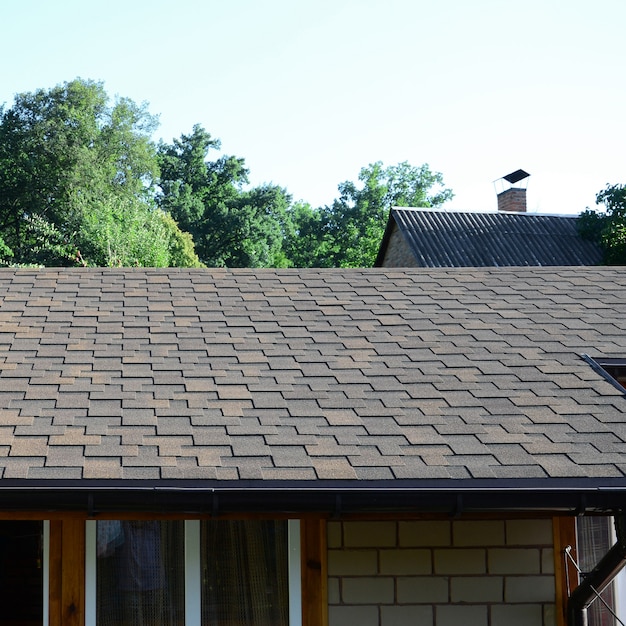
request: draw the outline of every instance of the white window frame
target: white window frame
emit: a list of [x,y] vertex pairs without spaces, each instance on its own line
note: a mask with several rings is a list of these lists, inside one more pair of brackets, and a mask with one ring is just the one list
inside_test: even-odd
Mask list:
[[201,626],[201,560],[200,537],[200,520],[185,520],[184,540],[185,546],[185,626]]
[[[200,540],[200,520],[185,520],[184,526],[185,576],[185,626],[201,626],[201,563]],[[289,626],[301,626],[302,622],[300,520],[288,520],[288,559],[289,603]],[[96,520],[87,520],[86,526],[85,581],[85,626],[96,626],[96,595],[97,591],[96,578]],[[47,624],[47,601],[44,612]],[[48,551],[44,550],[44,556]],[[44,582],[44,588],[48,587]]]

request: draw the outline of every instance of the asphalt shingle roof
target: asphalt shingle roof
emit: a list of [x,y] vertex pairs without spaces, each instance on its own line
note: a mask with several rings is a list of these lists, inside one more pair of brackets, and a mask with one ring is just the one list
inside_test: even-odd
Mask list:
[[392,264],[387,258],[388,246],[392,245],[390,237],[394,228],[398,229],[412,257],[411,264],[403,259],[401,265],[419,267],[557,266],[596,265],[602,261],[602,252],[594,243],[581,239],[577,231],[577,218],[573,216],[545,215],[526,213],[455,212],[409,208],[393,208],[377,260],[376,266],[388,266]]
[[625,478],[626,472],[626,398],[581,360],[580,353],[618,358],[626,355],[626,273],[623,268],[466,268],[398,270],[196,270],[90,269],[0,270],[0,483],[9,479],[59,480],[96,479],[251,481],[389,481],[403,479]]

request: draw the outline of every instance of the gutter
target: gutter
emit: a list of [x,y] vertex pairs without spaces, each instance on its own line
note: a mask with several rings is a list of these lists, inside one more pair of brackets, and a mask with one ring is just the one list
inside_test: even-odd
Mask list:
[[355,513],[400,512],[427,512],[454,516],[496,511],[501,513],[531,511],[547,514],[581,515],[586,513],[607,514],[623,510],[626,499],[626,479],[529,480],[519,479],[508,481],[471,479],[467,480],[369,481],[361,485],[354,481],[297,481],[125,480],[80,480],[58,481],[0,480],[0,510],[46,510],[53,511],[86,510],[94,514],[121,511],[183,512],[215,515],[283,512],[298,513],[325,513],[338,517]]
[[587,609],[597,597],[614,579],[617,575],[626,565],[626,516],[622,510],[615,518],[615,523],[617,539],[616,543],[599,562],[590,573],[586,575],[578,587],[572,593],[567,604],[567,626],[588,626],[588,620]]

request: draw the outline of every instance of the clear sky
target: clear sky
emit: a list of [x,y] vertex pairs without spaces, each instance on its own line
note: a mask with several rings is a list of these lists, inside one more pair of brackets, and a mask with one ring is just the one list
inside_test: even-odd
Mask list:
[[361,167],[381,159],[387,166],[405,161],[440,171],[456,195],[448,208],[491,211],[497,207],[493,180],[521,167],[528,172],[528,207],[534,212],[577,213],[595,203],[595,194],[609,183],[626,183],[626,82],[624,78],[626,5],[624,0],[325,0],[61,0],[0,0],[0,102],[10,106],[16,93],[45,88],[79,77],[103,81],[108,93],[148,102],[150,111],[160,116],[159,136],[169,142],[199,123],[222,142],[223,152],[245,158],[253,183],[271,182],[286,187],[293,197],[318,206],[332,201],[342,180],[355,180]]

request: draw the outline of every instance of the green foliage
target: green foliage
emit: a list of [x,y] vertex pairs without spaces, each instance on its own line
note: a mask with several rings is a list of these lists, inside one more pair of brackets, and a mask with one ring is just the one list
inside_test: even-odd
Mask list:
[[158,210],[157,214],[163,225],[164,233],[166,237],[169,254],[169,266],[176,267],[196,268],[205,266],[200,261],[195,251],[193,239],[190,233],[182,231],[172,216],[164,211]]
[[309,203],[295,202],[289,209],[289,216],[287,222],[289,226],[286,230],[283,242],[283,252],[292,267],[310,267],[318,265],[329,256],[327,242],[323,236],[322,212],[311,207]]
[[[451,190],[444,188],[442,174],[431,172],[427,164],[415,168],[406,162],[385,168],[380,161],[361,169],[358,179],[360,184],[349,181],[339,184],[340,196],[332,204],[321,209],[319,218],[320,236],[311,265],[327,267],[371,267],[375,260],[384,232],[390,208],[396,206],[437,207],[453,197]],[[310,229],[317,219],[303,213],[299,217],[304,220],[298,228]]]
[[303,202],[293,204],[286,189],[270,183],[251,188],[244,160],[233,156],[210,156],[221,144],[199,125],[170,144],[155,145],[151,138],[157,122],[145,106],[122,97],[111,104],[101,82],[78,79],[54,87],[17,95],[11,108],[0,107],[0,265],[96,266],[269,267],[312,266],[371,266],[380,245],[390,206],[438,206],[453,196],[444,186],[441,175],[430,171],[427,165],[416,168],[405,162],[388,168],[377,162],[361,170],[357,183],[347,181],[339,185],[339,197],[329,206],[316,209]]
[[609,265],[621,265],[626,264],[626,185],[608,185],[605,189],[599,192],[596,197],[596,204],[604,204],[604,211],[600,212],[595,210],[588,209],[579,215],[578,224],[578,229],[582,238],[596,242],[602,249],[604,256],[604,262]]
[[39,214],[25,215],[23,232],[27,240],[31,242],[28,257],[21,260],[20,265],[45,266],[71,266],[81,262],[80,255],[74,245],[68,242],[66,237],[55,225]]
[[91,210],[86,213],[81,232],[81,240],[84,244],[80,255],[85,264],[108,267],[142,266],[147,267],[167,267],[171,266],[198,267],[200,263],[193,252],[193,242],[189,234],[181,232],[173,218],[158,209],[151,209],[144,204],[127,199],[122,199],[115,202],[94,203]]
[[223,156],[213,161],[206,160],[210,150],[219,148],[221,144],[197,124],[190,135],[183,135],[171,145],[163,144],[159,145],[159,163],[161,171],[159,205],[176,219],[182,228],[193,236],[197,253],[202,262],[209,266],[248,267],[265,267],[288,264],[282,251],[282,241],[285,233],[290,198],[281,187],[266,185],[246,190],[248,172],[242,159],[230,156]]
[[12,250],[7,246],[3,238],[0,235],[0,266],[6,266],[12,264],[12,260],[14,255]]
[[[139,106],[127,99],[120,99],[110,108],[102,84],[78,79],[53,88],[16,96],[14,105],[0,115],[0,228],[18,263],[56,265],[115,263],[125,257],[112,248],[108,256],[101,253],[104,240],[111,240],[114,223],[125,224],[126,228],[143,228],[145,219],[136,216],[151,209],[152,183],[157,173],[156,149],[149,137],[156,120],[149,115],[145,106]],[[132,261],[148,265],[163,257],[152,250],[146,258],[131,253]],[[141,239],[146,232],[124,233],[129,238]]]

